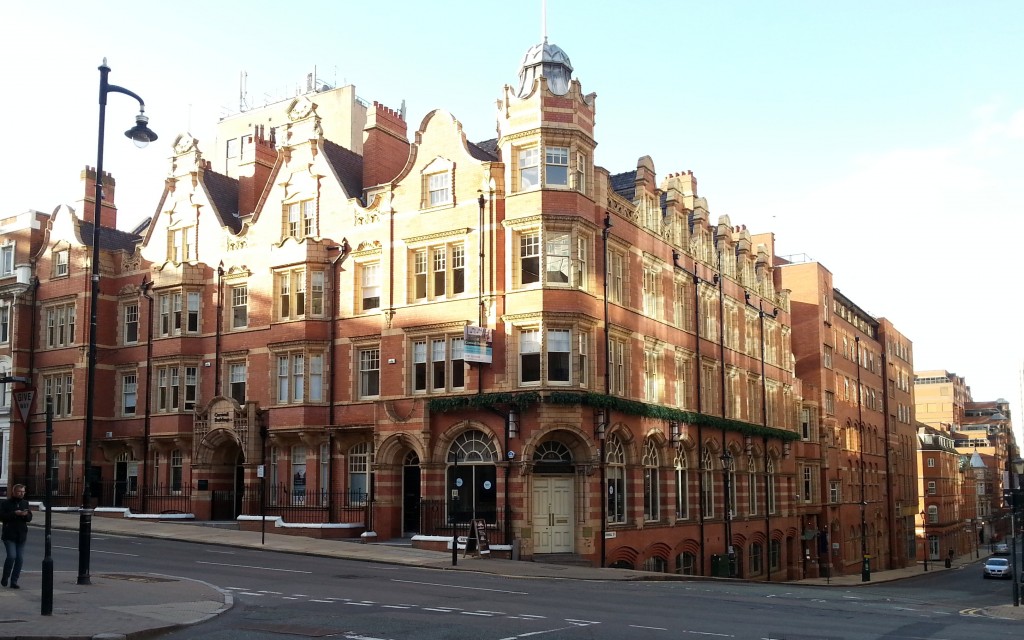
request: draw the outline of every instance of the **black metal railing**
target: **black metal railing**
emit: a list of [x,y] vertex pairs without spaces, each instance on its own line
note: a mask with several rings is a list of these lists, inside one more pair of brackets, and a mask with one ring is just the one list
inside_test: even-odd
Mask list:
[[245,485],[242,502],[242,515],[256,515],[279,516],[287,523],[361,523],[365,524],[369,522],[369,504],[368,495],[362,491],[342,491],[332,492],[319,490],[305,491],[297,491],[286,485],[268,486],[266,490],[266,501],[262,501],[263,487],[259,484]]
[[502,514],[492,511],[488,512],[454,511],[454,518],[450,517],[445,501],[424,499],[420,501],[420,534],[432,536],[450,536],[455,535],[468,537],[471,533],[471,527],[473,519],[483,519],[487,529],[488,544],[511,544],[506,540],[504,522]]
[[[158,485],[147,489],[125,481],[106,480],[90,482],[90,502],[93,507],[127,508],[136,513],[187,513],[191,511],[191,499],[189,486]],[[77,507],[82,505],[83,479],[54,481],[49,501],[53,507]],[[26,485],[26,498],[35,501],[43,501],[45,494],[45,476],[19,480]]]

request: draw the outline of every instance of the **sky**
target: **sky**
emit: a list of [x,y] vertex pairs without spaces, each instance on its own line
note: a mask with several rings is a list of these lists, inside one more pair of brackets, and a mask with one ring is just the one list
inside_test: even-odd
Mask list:
[[[835,286],[868,313],[889,319],[913,342],[915,369],[945,369],[965,377],[975,400],[1011,400],[1019,441],[1024,414],[1020,403],[1024,341],[1017,312],[1022,269],[1013,248],[1024,236],[1024,87],[1019,74],[1024,53],[1024,2],[1009,0],[657,1],[636,3],[546,0],[547,40],[567,51],[585,93],[597,92],[596,163],[614,173],[632,170],[641,156],[651,156],[659,175],[692,169],[714,219],[725,214],[754,233],[774,232],[778,255],[804,255],[831,270]],[[170,4],[114,0],[98,3],[5,1],[5,36],[0,40],[8,145],[0,160],[0,215],[55,208],[81,199],[80,171],[96,164],[99,64],[107,57],[111,82],[141,95],[159,139],[141,152],[119,133],[133,126],[138,103],[124,94],[108,96],[104,167],[116,178],[120,228],[129,229],[156,211],[175,137],[186,130],[212,151],[216,121],[240,110],[243,74],[250,107],[292,97],[310,72],[330,85],[354,84],[359,97],[398,108],[405,100],[411,136],[430,110],[445,109],[461,121],[471,142],[495,137],[496,102],[505,84],[514,84],[523,55],[544,33],[542,2],[391,0],[384,4],[340,0],[297,3],[178,0]]]

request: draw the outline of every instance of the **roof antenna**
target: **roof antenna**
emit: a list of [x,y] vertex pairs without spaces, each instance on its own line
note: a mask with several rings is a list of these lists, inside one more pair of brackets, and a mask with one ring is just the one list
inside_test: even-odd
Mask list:
[[542,43],[547,45],[548,38],[547,40],[546,19],[546,0],[542,0]]

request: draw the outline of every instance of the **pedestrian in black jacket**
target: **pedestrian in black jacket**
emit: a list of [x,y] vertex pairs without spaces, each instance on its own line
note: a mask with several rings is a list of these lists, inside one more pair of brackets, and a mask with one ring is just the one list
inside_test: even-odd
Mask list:
[[12,493],[0,505],[0,521],[2,521],[2,533],[0,533],[6,552],[1,584],[16,589],[20,588],[18,584],[23,562],[28,530],[28,523],[33,519],[29,504],[24,498],[26,489],[24,485],[17,484],[12,487]]

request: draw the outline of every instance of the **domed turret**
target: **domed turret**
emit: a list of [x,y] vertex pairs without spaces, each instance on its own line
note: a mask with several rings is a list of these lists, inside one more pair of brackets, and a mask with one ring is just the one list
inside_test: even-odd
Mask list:
[[545,40],[542,44],[533,45],[525,55],[519,71],[519,86],[516,95],[521,98],[526,96],[531,90],[536,79],[541,76],[547,79],[549,91],[558,95],[565,95],[569,89],[573,68],[567,54],[558,45],[550,44]]

